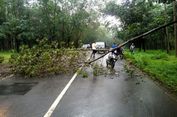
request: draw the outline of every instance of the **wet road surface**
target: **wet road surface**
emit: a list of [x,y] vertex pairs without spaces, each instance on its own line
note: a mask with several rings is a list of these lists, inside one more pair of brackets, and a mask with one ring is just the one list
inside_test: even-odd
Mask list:
[[[87,78],[78,77],[74,82],[54,112],[52,117],[177,117],[177,102],[165,94],[165,92],[150,80],[146,78],[141,79],[137,77],[132,78],[125,72],[124,67],[124,62],[119,60],[116,64],[116,71],[114,75],[110,75],[104,76],[106,75],[95,77],[91,76],[91,75]],[[105,65],[103,60],[99,61]]]
[[[0,82],[0,87],[3,86],[11,86],[8,88],[6,88],[6,91],[0,90],[0,93],[3,92],[7,94],[5,95],[0,95],[0,109],[0,117],[42,117],[46,112],[55,99],[68,82],[72,76],[66,76],[61,75],[57,76],[54,76],[49,78],[33,79],[25,79],[15,78],[4,80]],[[26,83],[28,86],[23,87],[19,86],[20,82],[23,86]],[[30,88],[27,92],[25,87]],[[29,86],[29,84],[31,85],[33,86]]]
[[[152,81],[144,76],[143,77],[135,74],[133,78],[131,78],[124,68],[124,61],[117,61],[115,68],[116,71],[112,74],[103,75],[94,77],[91,69],[88,69],[88,78],[82,78],[82,76],[78,76],[68,90],[64,96],[59,104],[53,112],[52,117],[177,117],[177,102],[172,98],[161,88]],[[23,94],[11,94],[9,91],[8,95],[0,95],[0,117],[42,117],[48,110],[55,99],[65,86],[72,76],[64,76],[60,75],[46,79],[31,79],[25,80],[19,79],[8,79],[0,82],[0,86],[8,85],[12,86],[16,83],[35,83],[30,88],[30,90]],[[105,66],[105,60],[103,59],[98,62]]]

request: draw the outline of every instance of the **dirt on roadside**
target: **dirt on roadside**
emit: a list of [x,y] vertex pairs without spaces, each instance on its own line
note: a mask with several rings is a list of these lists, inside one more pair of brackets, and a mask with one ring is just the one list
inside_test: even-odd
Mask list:
[[0,79],[1,79],[8,76],[12,74],[11,67],[11,65],[9,64],[0,64]]

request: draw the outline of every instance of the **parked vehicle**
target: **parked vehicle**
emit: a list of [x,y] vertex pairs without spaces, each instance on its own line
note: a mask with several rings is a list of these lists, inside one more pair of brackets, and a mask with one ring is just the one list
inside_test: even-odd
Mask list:
[[91,48],[90,44],[83,44],[82,47],[84,49]]
[[98,51],[98,53],[105,53],[106,47],[106,43],[104,42],[96,42],[96,48]]
[[106,46],[105,42],[96,42],[96,48],[98,49],[102,49],[106,48]]

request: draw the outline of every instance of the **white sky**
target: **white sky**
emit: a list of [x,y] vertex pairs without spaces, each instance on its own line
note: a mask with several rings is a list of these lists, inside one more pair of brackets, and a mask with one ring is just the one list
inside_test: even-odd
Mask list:
[[[108,15],[104,17],[100,17],[99,21],[102,23],[106,24],[109,23],[109,26],[107,27],[119,27],[120,23],[121,24],[119,19],[118,19],[114,16]],[[120,4],[124,1],[126,0],[106,0],[106,4],[107,3],[111,1],[114,1],[118,4]]]

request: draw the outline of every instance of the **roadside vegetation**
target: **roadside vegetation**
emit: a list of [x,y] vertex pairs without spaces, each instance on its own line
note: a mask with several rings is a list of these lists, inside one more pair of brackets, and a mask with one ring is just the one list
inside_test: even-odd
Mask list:
[[31,48],[28,47],[30,46],[25,45],[20,47],[20,51],[19,53],[10,51],[1,51],[0,54],[0,77],[8,75],[13,73],[16,74],[25,76],[30,77],[40,77],[45,75],[56,74],[65,73],[69,74],[74,72],[78,69],[81,64],[83,64],[86,58],[86,52],[84,51],[79,51],[78,49],[74,48],[56,48],[58,47],[58,43],[53,41],[54,42],[50,42],[46,39],[41,39],[43,40],[37,41],[36,45]]
[[169,88],[176,92],[177,92],[177,58],[175,56],[169,55],[164,52],[160,50],[149,50],[145,52],[135,52],[135,54],[131,54],[130,52],[125,52],[126,59],[131,63],[132,63],[138,67],[142,70],[151,75],[154,76],[155,80],[157,80],[161,82],[161,83],[165,85]]
[[0,63],[5,63],[5,64],[9,62],[9,58],[10,59],[12,54],[14,53],[10,51],[0,51]]
[[12,68],[14,73],[23,75],[31,77],[34,76],[42,76],[48,74],[54,74],[67,73],[71,73],[75,72],[84,61],[86,56],[87,55],[83,52],[80,52],[77,50],[73,48],[74,49],[69,49],[61,48],[59,49],[57,48],[58,44],[57,42],[53,43],[55,42],[49,43],[45,38],[44,40],[37,42],[39,43],[32,48],[27,47],[29,46],[22,46],[19,53],[13,54],[9,62],[12,64]]
[[12,74],[11,67],[10,63],[9,62],[10,59],[12,54],[14,53],[11,51],[0,51],[0,79],[10,75]]

